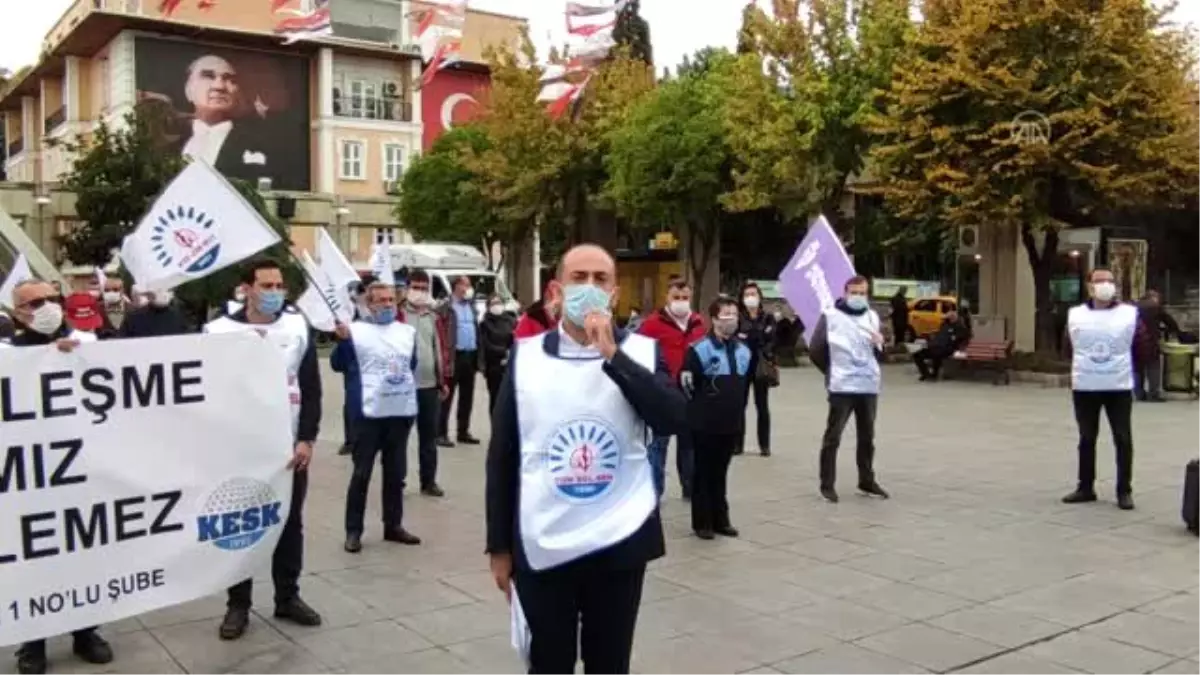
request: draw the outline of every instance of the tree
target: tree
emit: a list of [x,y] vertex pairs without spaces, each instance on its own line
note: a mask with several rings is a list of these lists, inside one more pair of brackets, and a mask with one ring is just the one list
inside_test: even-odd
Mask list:
[[726,211],[722,199],[732,186],[730,177],[731,157],[725,138],[724,113],[727,97],[725,72],[731,69],[735,59],[725,50],[705,50],[694,62],[706,64],[702,69],[682,70],[680,76],[661,85],[633,107],[622,124],[608,131],[609,150],[604,162],[608,175],[606,193],[633,223],[659,228],[681,225],[685,253],[696,296],[705,300],[715,289],[703,288],[708,264],[719,241],[721,223]]
[[653,67],[653,55],[649,24],[640,14],[640,0],[630,0],[617,15],[616,23],[613,29],[613,38],[617,44],[625,47],[629,56]]
[[[185,165],[185,160],[164,143],[165,111],[155,105],[140,105],[125,116],[122,128],[113,128],[102,121],[90,138],[81,137],[63,144],[75,157],[71,168],[62,178],[62,186],[76,195],[76,211],[81,223],[57,239],[68,261],[78,264],[104,267],[109,263],[125,236],[132,231],[158,195]],[[239,280],[240,269],[235,266],[176,288],[178,297],[200,318],[206,316],[208,307],[226,300]],[[303,289],[303,276],[292,262],[286,225],[271,214],[261,194],[249,182],[231,179],[233,185],[281,236],[282,242],[259,255],[283,264],[291,289]]]
[[897,65],[895,85],[885,99],[887,108],[872,124],[881,141],[873,150],[873,170],[881,180],[879,191],[901,216],[937,221],[949,229],[969,225],[995,229],[1009,237],[1018,231],[1034,276],[1038,350],[1056,348],[1050,280],[1062,227],[1098,226],[1122,209],[1143,205],[1182,206],[1195,200],[1200,160],[1198,150],[1194,40],[1189,35],[1164,24],[1163,14],[1142,0],[971,0],[930,0],[913,48]]
[[[742,167],[735,175],[738,186],[736,200],[742,210],[774,205],[789,219],[805,219],[822,211],[835,223],[848,178],[862,171],[863,161],[872,138],[865,125],[875,110],[876,92],[889,86],[894,63],[911,29],[907,0],[774,0],[771,15],[750,4],[743,12],[744,24],[739,36],[739,49],[760,59],[744,61],[738,80],[745,88],[730,107],[730,141]],[[766,71],[765,82],[753,75]]]
[[442,239],[478,245],[483,241],[485,250],[490,252],[492,243],[498,240],[507,245],[512,243],[507,236],[507,228],[482,192],[479,177],[464,164],[464,153],[485,153],[490,145],[487,134],[477,126],[457,126],[438,138],[427,153],[418,156],[404,174],[396,215],[401,226],[418,239]]

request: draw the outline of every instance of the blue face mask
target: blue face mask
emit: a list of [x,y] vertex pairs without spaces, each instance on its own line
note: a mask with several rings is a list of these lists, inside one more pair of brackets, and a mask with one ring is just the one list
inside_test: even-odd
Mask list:
[[268,290],[259,293],[257,305],[258,311],[266,315],[272,315],[279,314],[283,308],[286,296],[285,292],[280,290]]
[[374,323],[381,325],[388,325],[396,320],[396,309],[389,307],[384,307],[386,308],[377,309],[372,312]]
[[846,303],[849,308],[857,311],[866,310],[869,306],[868,300],[865,296],[859,295],[852,295],[846,297]]
[[592,284],[584,283],[564,286],[564,296],[563,301],[565,317],[576,326],[583,327],[586,318],[589,314],[597,312],[608,312],[610,303],[610,296],[606,291]]

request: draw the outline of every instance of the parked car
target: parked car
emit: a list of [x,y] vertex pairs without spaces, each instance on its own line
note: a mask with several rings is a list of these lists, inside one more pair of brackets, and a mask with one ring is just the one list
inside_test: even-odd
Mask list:
[[909,335],[905,336],[907,342],[920,338],[927,338],[937,331],[941,325],[944,315],[950,311],[957,311],[958,307],[957,297],[951,296],[937,296],[933,297],[916,299],[909,302]]

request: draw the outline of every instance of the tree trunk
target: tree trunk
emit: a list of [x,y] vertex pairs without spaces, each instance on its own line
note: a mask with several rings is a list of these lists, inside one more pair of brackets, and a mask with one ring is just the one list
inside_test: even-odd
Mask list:
[[698,308],[703,308],[714,298],[719,288],[709,288],[708,280],[711,263],[718,259],[716,248],[719,244],[719,226],[713,219],[699,222],[688,222],[684,226],[683,248],[680,252],[683,260],[687,278],[693,289],[693,297]]
[[1027,224],[1021,228],[1021,238],[1029,259],[1033,274],[1035,297],[1035,350],[1040,353],[1054,355],[1058,350],[1058,336],[1051,290],[1051,279],[1054,263],[1057,257],[1059,237],[1057,229],[1050,229],[1046,231],[1041,251],[1039,252],[1032,228]]

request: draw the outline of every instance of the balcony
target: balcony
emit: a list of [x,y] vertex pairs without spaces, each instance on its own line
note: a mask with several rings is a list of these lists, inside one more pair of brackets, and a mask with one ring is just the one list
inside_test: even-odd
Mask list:
[[60,106],[58,109],[48,115],[44,121],[44,133],[48,135],[59,126],[65,122],[66,114],[65,106]]
[[7,151],[7,158],[13,158],[23,152],[24,148],[24,142],[22,138],[18,138],[8,144]]
[[388,121],[409,122],[413,121],[412,103],[397,97],[356,95],[342,94],[339,89],[335,88],[333,94],[333,112],[336,117]]

